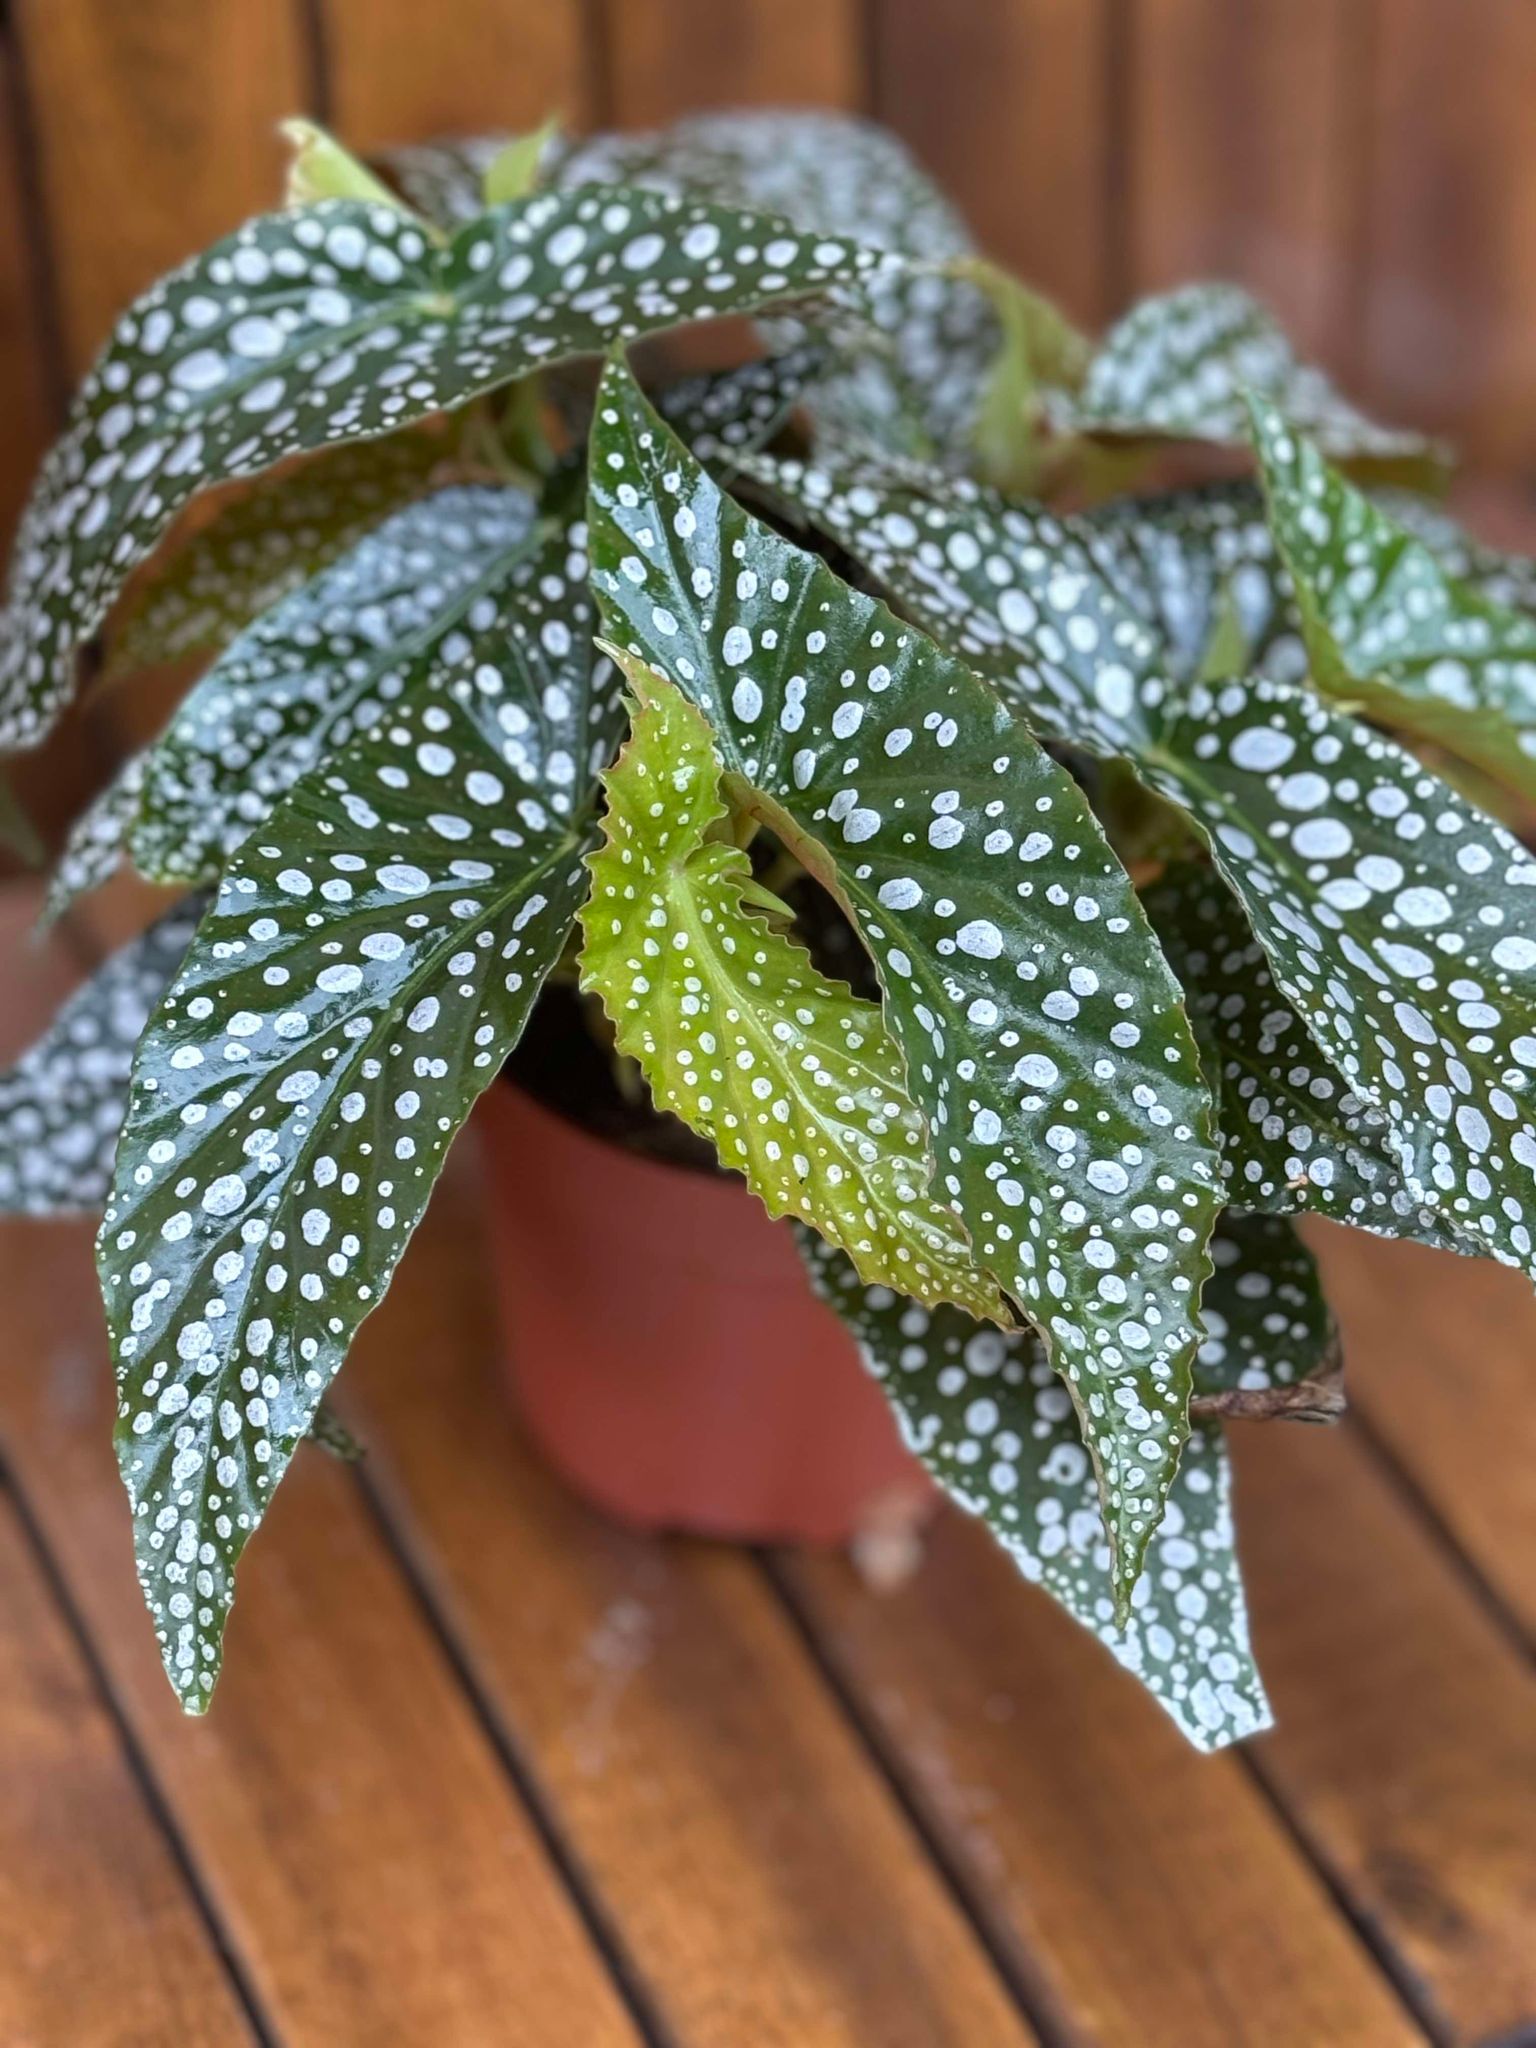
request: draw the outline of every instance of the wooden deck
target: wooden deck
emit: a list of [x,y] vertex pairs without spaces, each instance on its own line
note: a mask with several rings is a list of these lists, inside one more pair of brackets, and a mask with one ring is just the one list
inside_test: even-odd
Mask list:
[[[252,2042],[311,2048],[980,2048],[1038,2042],[1123,2048],[1359,2048],[1536,2043],[1536,1708],[1527,1645],[1536,1610],[1536,1305],[1518,1278],[1406,1248],[1320,1236],[1348,1339],[1354,1418],[1336,1433],[1277,1426],[1238,1433],[1240,1509],[1258,1645],[1281,1719],[1278,1733],[1212,1761],[1188,1752],[1159,1711],[958,1516],[941,1519],[924,1569],[896,1596],[872,1597],[838,1559],[635,1539],[585,1512],[529,1457],[497,1387],[472,1148],[465,1148],[343,1381],[340,1407],[370,1453],[358,1469],[302,1453],[243,1572],[225,1681],[207,1722],[184,1722],[167,1691],[137,1592],[109,1439],[109,1375],[84,1225],[0,1227],[0,2011],[2,2048],[184,2048]],[[72,961],[24,949],[15,897],[0,936],[0,1052],[14,1052]]]

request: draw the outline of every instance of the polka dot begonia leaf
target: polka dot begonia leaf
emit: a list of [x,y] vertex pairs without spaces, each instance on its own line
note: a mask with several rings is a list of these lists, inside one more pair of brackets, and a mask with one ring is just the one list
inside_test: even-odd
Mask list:
[[147,1021],[186,952],[205,903],[199,897],[178,905],[112,956],[64,1003],[40,1038],[0,1078],[0,1213],[44,1216],[83,1213],[99,1208],[108,1193],[135,1047]]
[[741,1172],[773,1216],[797,1215],[846,1252],[865,1281],[881,1280],[927,1301],[957,1300],[978,1316],[1015,1321],[992,1279],[974,1264],[954,1210],[928,1190],[933,1171],[924,1119],[906,1094],[900,1053],[878,1007],[818,973],[805,950],[775,927],[744,850],[712,834],[726,817],[720,765],[705,717],[675,688],[628,656],[620,658],[639,700],[629,741],[608,776],[604,845],[589,858],[593,891],[583,911],[582,987],[602,998],[620,1050],[637,1060],[657,1102],[713,1143],[725,1164]]
[[1342,477],[1276,407],[1255,397],[1249,400],[1254,439],[1265,481],[1270,521],[1295,589],[1316,688],[1387,726],[1443,747],[1528,801],[1536,799],[1536,618],[1502,606],[1455,582],[1433,552]]
[[1452,1249],[1465,1249],[1442,1216],[1410,1195],[1391,1149],[1385,1117],[1353,1093],[1328,1062],[1274,982],[1266,956],[1238,900],[1220,876],[1204,865],[1188,862],[1176,865],[1146,893],[1146,908],[1182,983],[1218,1105],[1228,1195],[1233,1201],[1274,1216],[1313,1211],[1382,1236],[1411,1238]]
[[1211,1107],[1175,982],[1078,787],[977,675],[728,499],[655,416],[623,366],[611,362],[599,391],[590,467],[593,583],[608,637],[667,675],[707,714],[726,772],[726,796],[759,814],[840,897],[881,973],[887,1018],[905,1056],[909,1090],[931,1125],[941,1191],[960,1212],[978,1257],[1045,1334],[1076,1401],[1101,1471],[1123,1598],[1159,1512],[1183,1436],[1193,1318],[1217,1196]]
[[74,821],[50,874],[41,923],[46,930],[75,899],[106,881],[122,864],[128,833],[140,805],[148,750],[129,756],[109,783]]
[[[414,208],[439,228],[455,232],[486,211],[485,178],[492,165],[515,138],[511,130],[461,138],[449,138],[388,148],[373,159]],[[557,140],[549,154],[558,155],[562,147]]]
[[1332,1068],[1385,1124],[1390,1149],[1413,1201],[1433,1209],[1458,1236],[1500,1260],[1536,1272],[1531,1226],[1536,1215],[1536,941],[1528,936],[1536,906],[1536,861],[1507,833],[1391,740],[1338,711],[1304,687],[1264,677],[1174,685],[1158,632],[1109,585],[1077,533],[1046,514],[979,489],[894,471],[886,484],[875,465],[837,474],[750,460],[872,571],[925,628],[981,669],[1048,730],[1088,751],[1128,757],[1151,789],[1187,812],[1246,910],[1278,987]]
[[203,676],[144,757],[139,805],[128,826],[128,847],[139,872],[163,882],[212,880],[239,843],[301,775],[376,719],[417,683],[501,642],[514,572],[536,543],[536,502],[521,490],[478,486],[448,489],[406,507],[246,629]]
[[[378,727],[299,781],[237,855],[142,1043],[98,1255],[119,1383],[118,1455],[133,1508],[140,1576],[174,1687],[190,1711],[204,1708],[216,1676],[235,1564],[363,1318],[378,1302],[429,1196],[450,1140],[516,1041],[543,979],[565,945],[588,880],[582,861],[594,842],[595,775],[616,746],[621,716],[613,670],[582,633],[552,648],[534,614],[510,616],[500,658],[473,657],[392,705]],[[568,617],[564,591],[550,616]]]
[[321,452],[300,467],[260,480],[203,526],[130,596],[110,630],[106,672],[112,675],[220,649],[247,624],[302,584],[408,499],[424,495],[448,450],[443,437],[425,429]]
[[1382,486],[1371,493],[1372,499],[1395,523],[1430,548],[1445,573],[1496,605],[1526,612],[1536,611],[1536,560],[1490,547],[1475,538],[1434,502],[1406,490]]
[[[1031,1332],[1008,1333],[977,1324],[953,1307],[926,1309],[880,1286],[866,1287],[839,1253],[802,1231],[800,1246],[816,1289],[845,1323],[897,1413],[905,1439],[953,1501],[984,1520],[1020,1569],[1097,1637],[1148,1690],[1198,1749],[1213,1751],[1271,1725],[1270,1712],[1252,1654],[1232,1520],[1230,1467],[1220,1426],[1210,1422],[1193,1427],[1127,1614],[1116,1616],[1110,1559],[1090,1457],[1070,1401]],[[1215,1293],[1228,1267],[1219,1266],[1209,1288]]]
[[66,431],[47,458],[18,533],[0,634],[0,745],[37,743],[73,689],[76,647],[100,625],[132,569],[152,552],[183,505],[203,487],[263,471],[282,457],[328,444],[377,437],[551,363],[694,318],[744,312],[872,282],[897,260],[832,233],[804,232],[759,213],[625,188],[582,188],[514,201],[470,222],[445,248],[399,209],[339,199],[253,220],[151,288],[123,317],[76,399]]
[[[576,144],[551,172],[555,183],[620,181],[685,197],[771,210],[808,232],[838,232],[912,260],[916,267],[896,269],[860,302],[869,322],[840,332],[838,373],[820,382],[807,406],[819,427],[910,452],[964,454],[1003,335],[988,295],[948,266],[974,253],[973,238],[949,202],[896,136],[855,117],[821,110],[743,110],[691,116],[653,133],[599,135]],[[768,331],[775,347],[803,336],[803,327],[775,320]]]
[[1342,1371],[1338,1334],[1322,1290],[1316,1262],[1290,1222],[1282,1217],[1227,1209],[1211,1238],[1213,1271],[1201,1301],[1202,1338],[1196,1362],[1192,1413],[1196,1418],[1266,1413],[1264,1398],[1282,1390],[1318,1390],[1317,1406],[1276,1404],[1267,1412],[1299,1414],[1310,1420],[1329,1418],[1343,1410],[1336,1384]]
[[1145,299],[1131,309],[1102,339],[1076,395],[1060,398],[1053,412],[1062,430],[1091,435],[1174,438],[1241,446],[1249,439],[1244,394],[1254,390],[1273,400],[1336,458],[1365,458],[1380,468],[1400,465],[1413,474],[1444,459],[1423,436],[1374,424],[1338,393],[1319,369],[1300,360],[1275,318],[1247,292],[1228,284],[1203,283],[1183,286]]

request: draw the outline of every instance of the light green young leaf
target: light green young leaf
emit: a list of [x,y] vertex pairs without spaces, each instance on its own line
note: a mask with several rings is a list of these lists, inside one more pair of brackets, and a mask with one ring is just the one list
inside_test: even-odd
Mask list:
[[300,468],[259,481],[176,549],[161,568],[132,591],[112,623],[105,672],[108,676],[221,648],[240,630],[347,549],[388,514],[427,491],[447,451],[442,436],[425,429],[317,453]]
[[1274,406],[1255,396],[1249,400],[1253,434],[1263,473],[1271,525],[1293,584],[1309,652],[1311,678],[1318,690],[1390,727],[1443,747],[1526,799],[1536,800],[1536,620],[1477,595],[1448,575],[1433,552],[1340,476]]
[[524,198],[534,189],[548,160],[558,154],[560,123],[557,116],[550,116],[538,128],[514,137],[503,145],[487,165],[483,179],[483,200],[487,207],[494,207]]
[[1274,317],[1247,292],[1228,284],[1193,284],[1150,297],[1133,307],[1104,338],[1087,369],[1080,391],[1057,407],[1058,424],[1069,431],[1116,436],[1157,436],[1241,446],[1248,440],[1244,393],[1253,390],[1272,400],[1335,458],[1365,460],[1377,466],[1433,467],[1444,463],[1444,453],[1418,434],[1376,426],[1338,393],[1320,369],[1300,361]]
[[126,1105],[130,1069],[138,1039],[186,951],[205,903],[199,898],[178,905],[115,954],[60,1008],[43,1034],[0,1079],[0,1214],[64,1215],[99,1210],[110,1188],[114,1155]]
[[292,118],[280,123],[280,131],[293,153],[287,171],[285,201],[289,207],[301,207],[329,200],[353,200],[401,208],[399,197],[323,128],[303,118]]
[[871,279],[894,260],[830,234],[804,233],[759,214],[618,188],[542,193],[474,220],[444,248],[396,208],[337,199],[252,221],[157,284],[127,312],[77,397],[66,432],[50,453],[21,524],[0,631],[0,745],[25,746],[41,738],[73,687],[75,648],[98,627],[127,578],[198,489],[258,472],[300,450],[383,435],[534,369],[694,317],[743,312]]
[[1235,1203],[1276,1216],[1312,1211],[1382,1236],[1408,1238],[1452,1249],[1467,1249],[1437,1213],[1412,1197],[1395,1162],[1385,1117],[1352,1092],[1330,1066],[1274,982],[1264,951],[1231,888],[1208,867],[1188,861],[1173,868],[1144,895],[1147,912],[1183,985],[1217,1104],[1228,1196]]
[[1348,1089],[1384,1120],[1391,1151],[1413,1202],[1432,1208],[1457,1236],[1498,1259],[1536,1272],[1531,1229],[1536,1219],[1536,942],[1526,936],[1536,907],[1536,861],[1507,833],[1395,744],[1301,689],[1263,676],[1211,686],[1170,684],[1159,634],[1108,585],[1077,532],[1043,513],[970,486],[927,487],[903,473],[881,488],[872,465],[851,478],[751,462],[799,497],[816,521],[866,564],[924,626],[989,675],[1047,729],[1085,750],[1128,757],[1151,788],[1189,813],[1246,910],[1280,991]]
[[879,968],[889,1023],[905,1054],[910,1092],[930,1121],[944,1195],[955,1203],[983,1262],[1044,1332],[1080,1407],[1103,1477],[1122,1593],[1129,1588],[1178,1456],[1194,1322],[1216,1192],[1209,1102],[1173,979],[1078,787],[976,675],[727,499],[656,417],[623,367],[611,363],[599,392],[590,471],[593,580],[608,636],[662,671],[707,713],[727,774],[727,795],[757,812],[841,898]]
[[1252,1655],[1232,1524],[1230,1467],[1219,1427],[1193,1427],[1126,1617],[1116,1620],[1110,1559],[1090,1458],[1070,1402],[1032,1332],[1006,1333],[978,1325],[951,1306],[927,1310],[881,1287],[865,1287],[842,1256],[803,1230],[798,1238],[815,1288],[843,1320],[895,1409],[907,1442],[958,1505],[985,1520],[1019,1568],[1104,1643],[1121,1664],[1142,1682],[1196,1747],[1214,1751],[1270,1725],[1271,1717]]
[[414,685],[457,664],[476,646],[500,647],[502,610],[515,570],[533,544],[536,502],[516,488],[454,487],[406,507],[241,633],[188,695],[161,736],[135,765],[141,794],[126,824],[128,848],[140,873],[161,882],[213,880],[236,847],[299,777],[376,719]]
[[594,841],[595,772],[618,736],[612,668],[582,647],[554,669],[532,622],[512,621],[501,661],[478,660],[396,706],[376,729],[295,786],[230,868],[177,978],[143,1038],[98,1257],[121,1395],[117,1452],[133,1508],[139,1572],[172,1683],[188,1711],[203,1711],[216,1676],[235,1565],[361,1322],[382,1296],[433,1186],[448,1144],[516,1041],[540,985],[565,945],[587,882],[582,860]]
[[818,973],[803,948],[772,926],[745,852],[717,833],[727,814],[718,759],[703,715],[672,686],[625,655],[619,658],[639,700],[630,740],[606,778],[605,842],[588,860],[594,887],[583,912],[582,989],[598,994],[614,1026],[617,1046],[639,1064],[656,1100],[716,1146],[723,1163],[741,1172],[772,1216],[798,1216],[847,1253],[864,1280],[883,1281],[927,1301],[955,1300],[985,1319],[1015,1320],[992,1280],[973,1263],[964,1232],[952,1209],[927,1190],[933,1171],[924,1119],[905,1093],[900,1055],[878,1007]]

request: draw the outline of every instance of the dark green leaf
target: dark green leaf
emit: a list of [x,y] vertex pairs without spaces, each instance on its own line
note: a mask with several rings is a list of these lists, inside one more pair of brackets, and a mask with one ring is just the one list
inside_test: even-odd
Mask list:
[[1242,446],[1248,438],[1243,395],[1251,389],[1273,400],[1336,458],[1365,458],[1377,464],[1419,464],[1436,459],[1436,450],[1420,435],[1376,426],[1338,393],[1318,368],[1301,362],[1273,316],[1244,290],[1228,284],[1193,284],[1151,297],[1134,306],[1105,337],[1087,370],[1080,392],[1057,409],[1058,423],[1073,431],[1097,434],[1168,437]]
[[924,1309],[882,1287],[864,1287],[845,1258],[802,1230],[800,1244],[816,1289],[845,1322],[897,1412],[906,1439],[954,1501],[985,1520],[1021,1570],[1094,1634],[1149,1689],[1196,1747],[1212,1751],[1270,1725],[1270,1714],[1249,1646],[1246,1610],[1233,1540],[1230,1470],[1219,1427],[1197,1425],[1191,1432],[1126,1618],[1115,1619],[1110,1559],[1090,1458],[1070,1403],[1034,1336],[979,1326],[954,1307]]
[[678,380],[656,396],[657,410],[700,461],[727,468],[734,455],[755,450],[768,442],[785,423],[812,383],[828,368],[828,351],[822,343],[803,342],[779,355],[753,361],[736,368]]
[[706,711],[728,772],[727,791],[763,816],[842,899],[881,972],[888,1018],[906,1057],[909,1088],[932,1128],[942,1193],[956,1204],[982,1262],[1047,1334],[1101,1462],[1122,1590],[1128,1589],[1172,1472],[1184,1428],[1192,1322],[1216,1198],[1209,1101],[1172,977],[1078,787],[974,674],[727,499],[654,415],[622,366],[610,365],[600,390],[592,453],[593,580],[609,636],[652,663]]
[[394,147],[379,153],[374,161],[423,217],[446,230],[459,230],[486,211],[485,181],[492,167],[505,150],[520,139],[506,130],[473,137],[449,139]]
[[593,889],[583,912],[582,988],[602,997],[620,1051],[637,1060],[657,1102],[712,1142],[725,1164],[741,1172],[772,1216],[797,1215],[846,1252],[864,1279],[885,1281],[924,1300],[955,1299],[979,1316],[1014,1321],[993,1283],[975,1267],[955,1213],[927,1190],[933,1171],[923,1117],[905,1094],[901,1056],[878,1007],[818,973],[806,951],[770,922],[776,905],[754,881],[747,853],[717,834],[728,813],[720,792],[721,768],[705,718],[681,693],[628,656],[619,657],[639,698],[630,740],[606,777],[605,843],[589,860]]
[[1536,863],[1515,840],[1395,744],[1294,686],[1262,676],[1212,687],[1170,685],[1159,634],[1109,586],[1077,533],[1045,514],[978,489],[897,476],[885,486],[869,465],[852,480],[757,459],[751,465],[800,497],[817,521],[869,567],[919,621],[1014,695],[1031,717],[1076,746],[1129,758],[1152,789],[1190,814],[1246,910],[1278,986],[1333,1069],[1386,1126],[1390,1149],[1413,1201],[1433,1209],[1458,1236],[1501,1260],[1532,1270],[1536,1135],[1530,1103],[1536,1067],[1536,942],[1526,936],[1536,907]]
[[[457,664],[477,648],[499,649],[512,578],[533,544],[536,505],[526,493],[509,488],[456,487],[406,507],[240,635],[195,687],[137,769],[142,793],[127,826],[129,849],[142,874],[161,881],[214,879],[232,851],[301,775],[380,716],[416,682]],[[556,544],[556,567],[564,552],[563,536]]]
[[442,437],[425,429],[321,453],[296,470],[261,480],[198,531],[134,592],[111,631],[107,670],[111,675],[220,648],[239,630],[327,564],[402,503],[425,492],[448,450]]
[[100,1209],[111,1186],[113,1159],[124,1114],[134,1050],[147,1021],[185,954],[204,903],[201,899],[180,904],[114,955],[61,1007],[44,1033],[0,1079],[0,1212],[59,1216]]
[[1385,1117],[1352,1092],[1335,1073],[1275,984],[1263,949],[1231,889],[1210,868],[1186,862],[1171,870],[1145,897],[1147,911],[1184,988],[1217,1102],[1229,1198],[1247,1208],[1278,1216],[1312,1211],[1384,1236],[1412,1238],[1435,1245],[1462,1248],[1442,1217],[1409,1194],[1393,1153]]
[[1494,603],[1514,610],[1536,611],[1536,560],[1495,549],[1478,541],[1434,503],[1406,490],[1382,487],[1372,494],[1375,503],[1396,523],[1430,548],[1446,573]]
[[1344,1410],[1337,1332],[1322,1291],[1316,1262],[1290,1223],[1281,1217],[1226,1211],[1211,1239],[1213,1272],[1201,1300],[1202,1339],[1195,1368],[1196,1395],[1191,1413],[1204,1417],[1333,1419]]
[[[363,1318],[379,1301],[428,1198],[448,1143],[516,1040],[541,983],[565,944],[585,887],[596,774],[616,742],[618,710],[610,665],[593,663],[586,636],[555,654],[541,637],[536,616],[511,618],[501,660],[478,659],[391,709],[381,726],[297,784],[233,863],[176,982],[145,1034],[98,1255],[120,1384],[119,1458],[134,1510],[140,1573],[173,1684],[188,1709],[201,1711],[215,1682],[235,1563]],[[570,618],[572,591],[548,595],[549,617]]]
[[1443,746],[1526,799],[1536,799],[1536,619],[1496,604],[1454,581],[1431,551],[1338,474],[1274,406],[1253,397],[1249,406],[1274,532],[1293,583],[1309,651],[1311,679],[1321,692],[1395,729]]
[[748,311],[870,278],[892,260],[831,234],[805,233],[761,215],[616,187],[541,194],[475,219],[444,249],[395,207],[337,200],[254,220],[153,287],[127,312],[77,397],[65,435],[50,453],[20,529],[0,632],[0,745],[38,741],[72,689],[75,647],[98,627],[131,570],[152,551],[181,507],[200,488],[263,470],[284,456],[328,443],[374,438],[545,365],[695,317]]
[[73,824],[50,877],[41,923],[46,930],[74,899],[105,882],[122,864],[128,833],[140,807],[147,754],[143,752],[128,757],[115,776]]

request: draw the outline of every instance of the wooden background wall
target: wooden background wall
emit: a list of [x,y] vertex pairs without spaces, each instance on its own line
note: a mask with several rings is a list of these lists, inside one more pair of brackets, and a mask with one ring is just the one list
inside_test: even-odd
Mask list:
[[433,0],[12,0],[0,16],[0,519],[10,516],[67,392],[123,302],[157,271],[274,198],[280,164],[273,124],[288,111],[313,111],[359,149],[456,130],[529,124],[558,108],[574,126],[650,124],[703,105],[783,101],[859,108],[895,125],[952,190],[989,246],[1090,321],[1162,282],[1219,271],[1266,293],[1306,345],[1386,413],[1453,433],[1476,466],[1522,481],[1536,464],[1536,0]]

